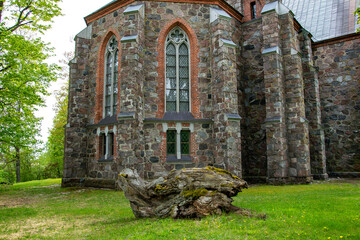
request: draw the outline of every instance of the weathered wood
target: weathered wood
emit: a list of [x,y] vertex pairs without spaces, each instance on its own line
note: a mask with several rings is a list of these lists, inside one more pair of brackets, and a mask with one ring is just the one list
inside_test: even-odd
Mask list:
[[126,169],[119,174],[117,185],[124,191],[125,195],[130,202],[131,207],[135,216],[139,218],[144,217],[157,217],[161,218],[165,217],[180,218],[197,218],[207,216],[211,214],[221,214],[224,212],[235,212],[249,216],[252,215],[250,211],[242,209],[232,205],[233,197],[237,195],[243,189],[248,187],[247,183],[241,179],[227,171],[209,166],[205,168],[189,168],[171,172],[165,177],[160,178],[148,183],[141,179],[135,170]]

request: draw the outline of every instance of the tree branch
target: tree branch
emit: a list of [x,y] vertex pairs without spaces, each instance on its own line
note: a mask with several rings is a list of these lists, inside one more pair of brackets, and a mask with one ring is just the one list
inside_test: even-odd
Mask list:
[[12,67],[10,65],[4,68],[0,69],[0,72],[4,72],[10,68]]
[[15,159],[8,161],[5,160],[5,165],[2,166],[2,167],[4,170],[7,166],[8,165],[11,163],[15,162],[17,160]]
[[1,24],[2,12],[3,10],[2,9],[4,5],[5,0],[0,0],[0,22]]
[[[32,12],[32,11],[33,10],[29,10],[32,6],[33,1],[31,0],[26,7],[25,7],[21,10],[16,23],[12,26],[7,29],[7,31],[13,32],[19,28],[20,27],[30,23],[34,21],[31,21],[25,22],[29,16]],[[26,12],[28,10],[30,11]]]

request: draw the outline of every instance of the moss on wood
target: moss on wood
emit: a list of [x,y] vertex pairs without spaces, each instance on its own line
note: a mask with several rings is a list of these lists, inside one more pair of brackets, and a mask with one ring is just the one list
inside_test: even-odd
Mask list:
[[200,189],[199,189],[183,191],[181,194],[182,195],[186,198],[190,198],[191,197],[195,199],[199,198],[199,197],[207,195],[209,191],[207,189],[203,188],[202,188]]

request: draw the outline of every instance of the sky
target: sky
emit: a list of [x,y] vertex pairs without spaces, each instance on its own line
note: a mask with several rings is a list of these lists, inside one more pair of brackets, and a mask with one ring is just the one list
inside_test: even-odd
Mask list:
[[[63,0],[63,2],[59,4],[62,10],[63,16],[57,17],[55,18],[51,29],[46,32],[45,35],[41,36],[42,40],[49,43],[55,50],[54,52],[55,56],[50,59],[49,63],[59,63],[59,60],[64,59],[64,52],[70,52],[75,50],[75,45],[73,40],[76,35],[87,26],[83,18],[110,2],[110,0]],[[41,129],[41,140],[45,143],[49,135],[49,130],[52,126],[52,122],[55,115],[53,108],[56,101],[54,94],[50,96],[46,97],[46,107],[41,108],[35,115],[43,118]],[[52,93],[57,90],[65,83],[61,80],[56,81],[58,82],[53,83],[49,89],[49,92]]]

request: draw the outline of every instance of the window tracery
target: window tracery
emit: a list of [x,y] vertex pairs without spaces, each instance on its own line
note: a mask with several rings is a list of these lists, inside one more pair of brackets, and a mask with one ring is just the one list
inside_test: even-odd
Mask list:
[[188,38],[185,32],[179,27],[176,27],[172,30],[171,30],[166,39],[166,61],[166,75],[165,84],[166,88],[165,93],[166,97],[166,111],[183,112],[189,112],[191,107],[190,104],[190,56],[189,51],[190,47]]
[[110,39],[107,45],[105,55],[105,68],[104,99],[103,116],[105,117],[112,116],[117,114],[117,109],[118,87],[118,68],[119,64],[118,59],[119,53],[118,46],[118,42],[114,35]]

